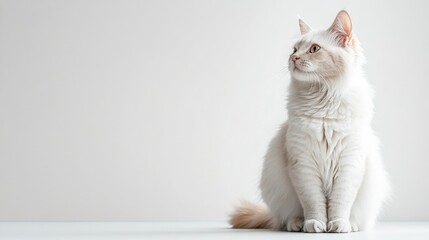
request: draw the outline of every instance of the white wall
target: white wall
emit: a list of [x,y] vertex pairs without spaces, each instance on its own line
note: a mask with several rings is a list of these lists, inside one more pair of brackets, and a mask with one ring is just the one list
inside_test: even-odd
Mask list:
[[50,220],[224,220],[232,205],[240,199],[258,200],[258,183],[263,156],[269,140],[286,116],[285,99],[288,82],[287,60],[293,38],[298,35],[297,14],[316,28],[328,27],[338,10],[347,8],[354,21],[354,28],[367,54],[367,75],[377,91],[375,127],[382,141],[386,165],[392,179],[395,195],[383,218],[387,220],[429,220],[428,155],[429,115],[427,59],[429,51],[428,5],[423,1],[314,1],[174,1],[0,1],[0,221]]

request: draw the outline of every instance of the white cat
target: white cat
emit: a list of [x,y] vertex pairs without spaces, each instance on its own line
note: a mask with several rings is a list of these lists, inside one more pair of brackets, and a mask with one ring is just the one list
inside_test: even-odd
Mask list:
[[230,223],[236,228],[266,228],[290,231],[319,232],[347,232],[364,230],[372,226],[388,193],[389,186],[378,148],[378,141],[371,128],[372,109],[372,89],[365,79],[361,68],[363,57],[359,42],[352,30],[350,15],[344,10],[339,12],[330,28],[322,31],[312,30],[304,21],[299,20],[301,36],[295,45],[289,60],[289,68],[291,75],[288,103],[288,118],[272,141],[266,154],[260,185],[262,197],[268,208],[245,202],[231,215]]

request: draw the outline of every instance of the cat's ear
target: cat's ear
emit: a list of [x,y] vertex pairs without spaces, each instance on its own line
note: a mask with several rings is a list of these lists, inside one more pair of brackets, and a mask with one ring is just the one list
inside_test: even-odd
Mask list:
[[337,15],[333,23],[329,29],[329,31],[333,32],[337,36],[337,40],[338,40],[341,46],[345,47],[349,42],[351,38],[352,32],[352,24],[351,19],[349,15],[346,10],[341,10]]
[[301,33],[301,35],[303,35],[312,30],[313,29],[300,18],[299,19],[299,25]]

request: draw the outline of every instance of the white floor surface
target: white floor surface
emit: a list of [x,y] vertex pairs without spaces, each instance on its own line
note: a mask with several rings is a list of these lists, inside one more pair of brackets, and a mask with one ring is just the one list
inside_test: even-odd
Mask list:
[[46,222],[0,222],[0,240],[49,239],[87,239],[91,240],[100,239],[119,239],[123,240],[134,239],[184,239],[191,240],[220,239],[224,240],[235,239],[279,239],[283,240],[296,239],[302,240],[313,239],[321,240],[328,239],[337,239],[346,240],[350,239],[363,240],[369,239],[380,240],[429,240],[429,222],[391,222],[379,223],[377,227],[371,231],[346,234],[315,234],[299,233],[279,232],[264,230],[241,230],[231,229],[225,222],[62,222],[58,223]]

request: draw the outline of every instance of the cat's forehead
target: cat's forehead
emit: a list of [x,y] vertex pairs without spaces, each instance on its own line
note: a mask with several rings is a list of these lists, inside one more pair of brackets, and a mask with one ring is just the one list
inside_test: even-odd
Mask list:
[[300,39],[298,39],[294,46],[297,48],[304,47],[306,47],[315,43],[320,45],[324,45],[331,44],[331,39],[330,34],[326,31],[312,31],[310,32],[305,34],[300,37]]

